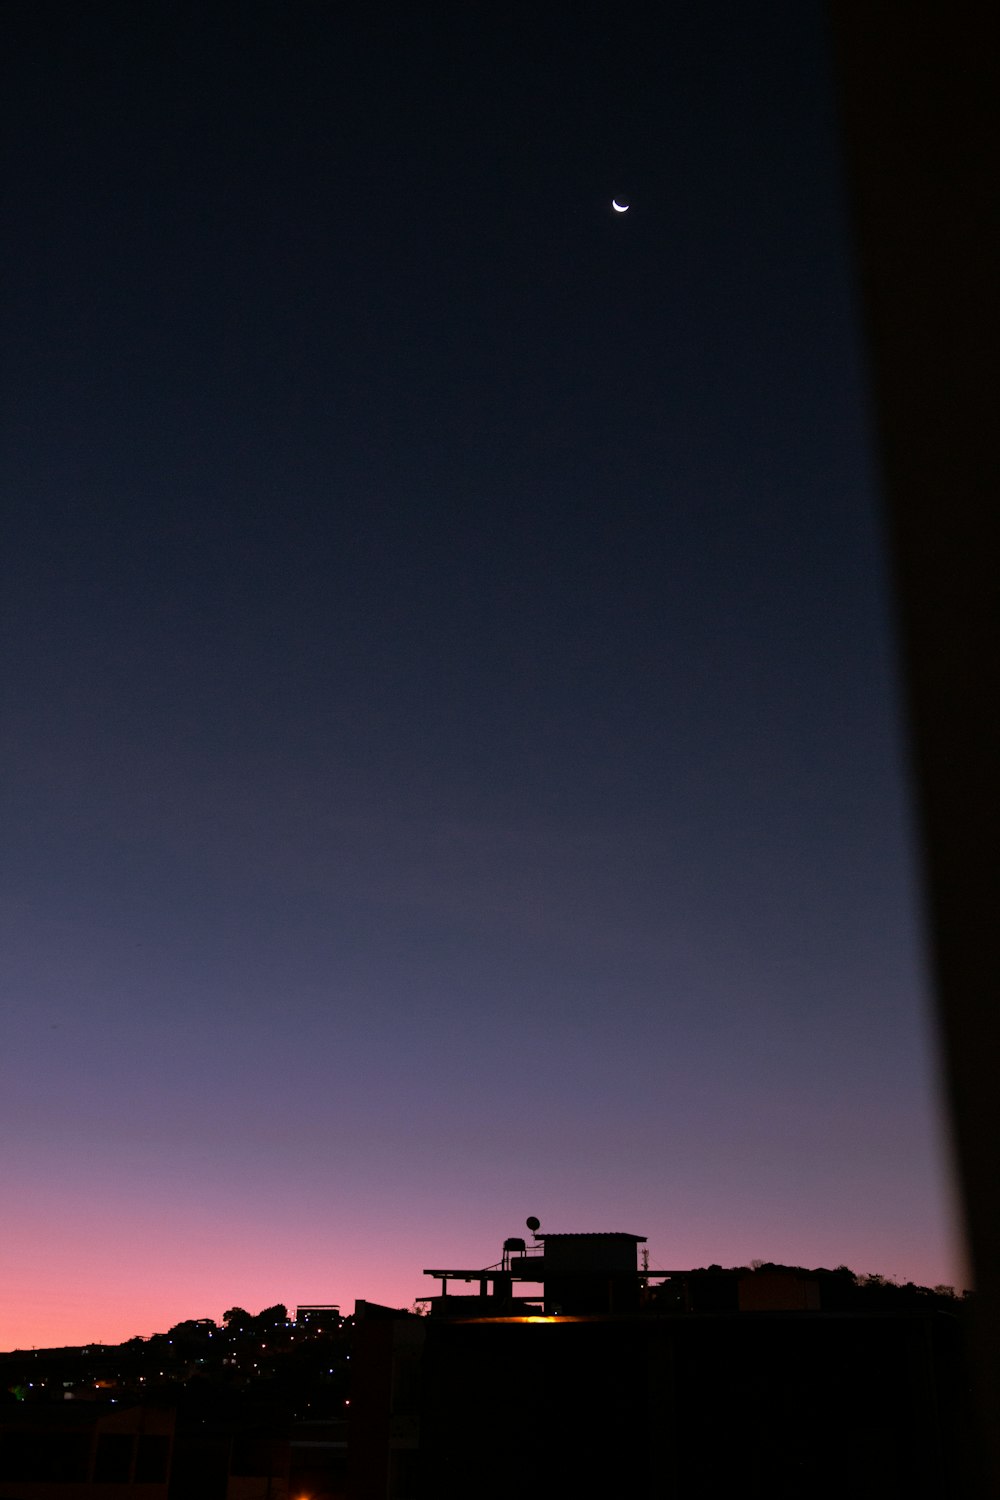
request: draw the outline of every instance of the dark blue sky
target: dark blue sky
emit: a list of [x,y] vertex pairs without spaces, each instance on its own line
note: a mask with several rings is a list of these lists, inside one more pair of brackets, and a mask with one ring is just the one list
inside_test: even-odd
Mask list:
[[[115,1221],[162,1255],[152,1279],[125,1251],[104,1317],[120,1335],[233,1304],[332,1296],[401,1300],[449,1244],[480,1260],[531,1211],[547,1226],[645,1232],[661,1265],[770,1257],[953,1280],[933,1098],[893,664],[845,206],[821,6],[710,2],[696,7],[509,7],[332,5],[13,7],[6,98],[4,697],[12,1189],[25,1195],[25,1243],[57,1244],[72,1204]],[[91,1339],[97,1273],[66,1232],[66,1263],[29,1278],[27,1327]],[[173,1235],[197,1221],[214,1227],[175,1285]],[[76,1299],[57,1313],[46,1300],[56,1282]]]

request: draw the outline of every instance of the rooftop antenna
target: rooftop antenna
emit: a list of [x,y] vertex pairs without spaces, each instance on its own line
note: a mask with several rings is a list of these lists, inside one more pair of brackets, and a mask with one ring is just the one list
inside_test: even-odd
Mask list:
[[526,1226],[536,1239],[537,1237],[537,1233],[540,1227],[540,1222],[538,1218],[534,1216],[529,1216],[526,1221]]

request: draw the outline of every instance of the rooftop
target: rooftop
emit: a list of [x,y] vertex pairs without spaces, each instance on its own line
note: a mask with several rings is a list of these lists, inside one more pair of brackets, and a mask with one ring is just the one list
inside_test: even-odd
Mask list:
[[552,1232],[547,1233],[538,1231],[534,1237],[539,1240],[573,1239],[596,1238],[607,1239],[611,1238],[628,1240],[638,1243],[645,1243],[647,1237],[619,1231]]

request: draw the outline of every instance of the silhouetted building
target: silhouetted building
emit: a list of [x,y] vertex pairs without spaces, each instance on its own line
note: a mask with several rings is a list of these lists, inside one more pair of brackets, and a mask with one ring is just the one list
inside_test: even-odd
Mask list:
[[[440,1295],[426,1299],[434,1316],[471,1316],[478,1312],[486,1316],[582,1314],[621,1313],[638,1309],[641,1283],[649,1277],[669,1273],[640,1271],[637,1266],[637,1246],[646,1242],[643,1236],[619,1232],[535,1234],[532,1246],[519,1237],[505,1240],[500,1262],[485,1269],[426,1269],[424,1273],[441,1281]],[[449,1292],[450,1286],[474,1283],[479,1287],[475,1294]],[[514,1285],[525,1289],[524,1295],[514,1295]],[[534,1293],[527,1291],[532,1286],[542,1289]]]
[[[353,1500],[445,1500],[508,1496],[526,1489],[554,1495],[660,1495],[675,1500],[715,1500],[730,1493],[767,1500],[808,1495],[811,1500],[936,1500],[965,1494],[959,1459],[963,1421],[961,1332],[958,1318],[934,1311],[869,1312],[821,1308],[822,1273],[773,1266],[754,1270],[653,1271],[635,1266],[640,1236],[628,1234],[535,1235],[535,1244],[507,1240],[499,1263],[483,1270],[432,1270],[443,1286],[427,1318],[359,1303],[354,1337],[349,1472]],[[476,1292],[454,1295],[454,1283],[475,1283]]]
[[175,1413],[171,1410],[138,1406],[122,1409],[107,1404],[73,1402],[35,1405],[16,1403],[0,1409],[0,1496],[5,1500],[99,1500],[126,1494],[146,1500],[167,1500],[175,1435]]

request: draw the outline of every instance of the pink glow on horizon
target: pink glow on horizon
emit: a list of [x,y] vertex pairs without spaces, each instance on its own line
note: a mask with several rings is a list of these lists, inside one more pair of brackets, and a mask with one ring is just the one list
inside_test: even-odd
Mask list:
[[[186,1317],[209,1317],[220,1323],[226,1308],[237,1304],[254,1311],[275,1303],[336,1302],[347,1316],[358,1298],[406,1308],[437,1287],[421,1273],[426,1265],[480,1266],[495,1262],[506,1234],[524,1234],[523,1218],[502,1214],[458,1227],[433,1217],[400,1218],[398,1230],[340,1233],[332,1222],[314,1222],[305,1235],[301,1224],[257,1222],[249,1214],[233,1227],[211,1233],[127,1223],[120,1215],[113,1228],[93,1212],[76,1218],[70,1254],[53,1221],[6,1242],[4,1277],[7,1293],[0,1325],[0,1349],[121,1342],[133,1336],[162,1332]],[[680,1269],[710,1264],[737,1265],[759,1258],[809,1266],[847,1264],[859,1274],[877,1273],[922,1285],[967,1285],[960,1248],[954,1243],[924,1244],[900,1234],[891,1248],[883,1231],[811,1229],[775,1220],[765,1233],[763,1220],[726,1225],[721,1216],[679,1232],[655,1223],[653,1215],[595,1207],[558,1216],[558,1228],[615,1228],[648,1234],[651,1268]]]
[[[145,1099],[146,1132],[122,1129],[107,1102],[114,1080],[73,1105],[75,1132],[44,1117],[5,1164],[4,1202],[15,1207],[0,1249],[0,1349],[117,1342],[195,1317],[220,1318],[234,1303],[255,1311],[273,1303],[334,1302],[349,1314],[358,1298],[406,1308],[435,1288],[421,1273],[425,1266],[486,1266],[498,1261],[504,1237],[525,1234],[525,1217],[536,1213],[544,1230],[622,1230],[647,1236],[652,1268],[747,1264],[756,1258],[812,1267],[841,1265],[923,1285],[966,1285],[939,1118],[929,1111],[897,1109],[880,1079],[796,1077],[759,1094],[735,1072],[748,1050],[735,1048],[732,1076],[715,1069],[713,1095],[687,1080],[666,1049],[629,1062],[628,1079],[604,1111],[589,1111],[558,1092],[567,1049],[536,1076],[520,1058],[514,1085],[523,1090],[523,1108],[512,1108],[513,1090],[475,1116],[465,1058],[457,1053],[446,1081],[407,1088],[404,1073],[379,1075],[375,1062],[349,1072],[333,1095],[315,1079],[312,1109],[263,1112],[257,1102],[274,1094],[294,1099],[299,1063],[283,1065],[276,1043],[256,1069],[237,1068],[224,1102],[209,1080],[190,1088],[191,1058],[211,1055],[191,1027],[177,1037],[170,1075],[186,1083],[155,1120]],[[588,1075],[577,1058],[571,1080],[582,1098],[605,1097],[616,1061],[606,1048]]]

